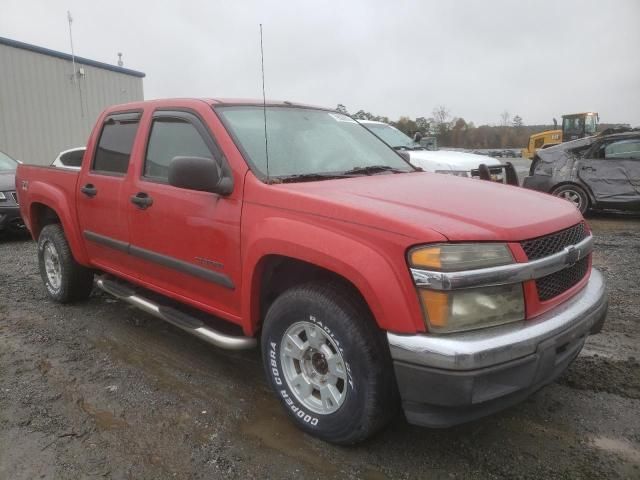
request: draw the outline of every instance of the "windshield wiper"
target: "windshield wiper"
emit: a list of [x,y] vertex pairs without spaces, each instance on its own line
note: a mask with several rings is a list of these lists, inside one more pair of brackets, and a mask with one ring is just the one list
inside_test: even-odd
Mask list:
[[349,175],[341,173],[307,173],[303,174],[296,174],[287,176],[273,177],[270,179],[270,183],[289,183],[309,181],[325,180],[348,177]]
[[425,150],[425,147],[424,147],[420,145],[399,145],[392,147],[396,150],[401,150],[399,151],[406,150],[412,151],[417,150]]
[[387,172],[396,173],[409,173],[405,170],[402,170],[397,168],[386,165],[373,165],[369,166],[364,166],[356,167],[350,170],[343,172],[343,174],[348,175],[353,175],[360,174],[371,175],[377,173]]

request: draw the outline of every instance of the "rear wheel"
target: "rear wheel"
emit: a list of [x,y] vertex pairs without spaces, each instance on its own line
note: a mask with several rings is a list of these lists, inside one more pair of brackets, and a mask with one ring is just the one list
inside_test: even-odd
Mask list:
[[38,239],[38,255],[40,272],[48,294],[54,300],[60,303],[67,303],[73,301],[85,299],[89,297],[93,287],[93,271],[77,263],[73,257],[62,228],[59,224],[52,224],[44,227]]
[[268,379],[288,414],[301,429],[324,440],[339,444],[351,444],[364,440],[386,424],[396,411],[397,401],[392,363],[383,334],[377,328],[367,308],[359,298],[334,285],[314,283],[292,288],[278,297],[269,309],[263,326],[262,341],[262,354]]
[[577,185],[571,184],[566,184],[556,188],[552,192],[553,195],[566,200],[570,202],[576,206],[582,214],[586,213],[589,207],[589,199],[584,189]]

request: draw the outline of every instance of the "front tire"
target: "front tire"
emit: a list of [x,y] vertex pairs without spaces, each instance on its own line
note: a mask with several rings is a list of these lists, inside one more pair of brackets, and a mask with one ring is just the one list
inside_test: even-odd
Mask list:
[[268,380],[289,415],[300,428],[310,434],[335,444],[352,444],[362,441],[384,426],[396,412],[397,398],[392,365],[387,344],[361,299],[334,284],[311,283],[307,285],[292,288],[278,297],[268,310],[264,323],[262,337],[262,354]]
[[73,257],[61,225],[57,224],[50,224],[43,228],[38,239],[38,251],[39,269],[49,297],[59,303],[67,303],[85,299],[90,296],[93,286],[93,271],[77,263]]
[[584,215],[588,210],[590,205],[589,198],[584,189],[577,185],[573,184],[566,184],[556,188],[552,192],[553,195],[571,202]]

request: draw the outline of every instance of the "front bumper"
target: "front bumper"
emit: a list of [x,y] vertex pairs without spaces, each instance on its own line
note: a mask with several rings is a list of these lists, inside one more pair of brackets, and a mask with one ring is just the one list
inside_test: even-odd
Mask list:
[[19,207],[17,206],[0,206],[0,231],[5,231],[18,232],[24,230],[25,226],[20,214]]
[[599,332],[605,320],[608,305],[605,287],[601,273],[593,268],[587,285],[573,297],[555,308],[531,320],[475,331],[445,335],[407,335],[387,334],[398,386],[407,420],[413,424],[432,427],[446,427],[465,422],[496,412],[521,401],[540,388],[556,379],[576,357],[582,348],[588,335]]

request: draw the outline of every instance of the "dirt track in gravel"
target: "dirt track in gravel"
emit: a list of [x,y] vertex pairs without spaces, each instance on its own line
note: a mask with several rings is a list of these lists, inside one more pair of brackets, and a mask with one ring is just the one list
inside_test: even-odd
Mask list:
[[160,321],[96,292],[88,302],[71,306],[58,306],[47,299],[38,272],[33,242],[0,237],[0,479],[67,478],[161,479],[166,478],[356,478],[375,480],[389,478],[519,478],[544,479],[640,478],[640,218],[599,214],[588,219],[596,236],[595,265],[604,272],[610,291],[610,313],[602,334],[590,337],[584,351],[564,376],[520,405],[491,417],[449,430],[429,430],[408,426],[401,417],[368,443],[351,449],[331,446],[301,433],[291,425],[266,387],[258,352],[232,353],[217,350]]

